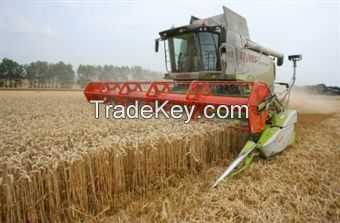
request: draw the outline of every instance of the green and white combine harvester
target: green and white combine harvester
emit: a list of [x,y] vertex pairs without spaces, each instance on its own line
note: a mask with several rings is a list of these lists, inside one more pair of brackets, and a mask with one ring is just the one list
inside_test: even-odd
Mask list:
[[[165,75],[166,81],[140,82],[90,82],[83,91],[88,101],[95,100],[102,100],[106,103],[111,103],[127,105],[136,101],[154,106],[155,102],[162,103],[166,101],[171,105],[177,105],[193,107],[196,115],[204,112],[206,107],[213,105],[215,108],[222,105],[229,109],[234,105],[248,106],[248,117],[242,117],[234,122],[249,132],[249,139],[236,158],[211,187],[216,187],[225,178],[236,174],[248,167],[255,155],[259,155],[266,158],[275,155],[294,143],[295,139],[295,127],[297,120],[297,111],[288,109],[289,96],[295,81],[296,62],[302,59],[301,55],[292,55],[287,58],[293,62],[293,77],[291,83],[275,83],[276,71],[276,66],[282,66],[284,59],[283,54],[258,44],[250,40],[246,19],[226,7],[222,7],[225,13],[203,19],[192,16],[189,25],[173,28],[160,32],[160,37],[155,42],[155,51],[158,52],[160,40],[164,42],[166,67],[168,71]],[[285,90],[278,94],[274,93],[274,84],[285,86]],[[217,110],[209,110],[210,115]]]

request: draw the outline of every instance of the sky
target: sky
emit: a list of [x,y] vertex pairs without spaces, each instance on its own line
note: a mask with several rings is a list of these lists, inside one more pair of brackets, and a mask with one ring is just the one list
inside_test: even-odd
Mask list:
[[[1,58],[6,57],[17,61],[22,64],[26,64],[38,60],[54,63],[61,61],[73,64],[75,69],[79,64],[103,65],[107,64],[131,66],[137,65],[156,71],[165,72],[164,50],[154,53],[154,40],[159,37],[158,32],[169,28],[188,24],[191,15],[203,18],[223,13],[222,5],[226,6],[240,14],[247,19],[251,40],[265,46],[285,54],[303,54],[303,60],[298,63],[297,78],[297,85],[307,85],[321,83],[340,86],[340,1],[269,1],[265,0],[259,1],[173,1],[104,1],[5,1],[1,0],[1,43],[0,48]],[[290,82],[292,73],[292,65],[286,57],[284,65],[277,68],[277,81]]]

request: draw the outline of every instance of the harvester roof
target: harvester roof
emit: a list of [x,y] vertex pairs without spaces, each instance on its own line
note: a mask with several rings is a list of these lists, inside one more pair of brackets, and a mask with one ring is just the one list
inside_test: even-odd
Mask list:
[[180,33],[198,31],[213,31],[217,29],[217,27],[224,27],[226,30],[235,32],[246,38],[250,38],[246,19],[240,15],[235,12],[224,6],[223,9],[225,13],[209,17],[200,19],[199,17],[191,16],[190,23],[189,25],[182,26],[169,29],[159,32],[161,38],[165,38],[168,36],[172,36]]

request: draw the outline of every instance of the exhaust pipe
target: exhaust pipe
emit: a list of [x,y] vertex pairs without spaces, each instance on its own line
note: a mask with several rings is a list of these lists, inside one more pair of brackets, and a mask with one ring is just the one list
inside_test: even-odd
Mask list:
[[284,55],[281,53],[273,50],[266,47],[261,46],[261,45],[254,42],[248,39],[246,41],[245,48],[249,49],[254,51],[265,55],[268,56],[276,57],[277,59],[277,65],[280,66],[283,64],[284,60]]

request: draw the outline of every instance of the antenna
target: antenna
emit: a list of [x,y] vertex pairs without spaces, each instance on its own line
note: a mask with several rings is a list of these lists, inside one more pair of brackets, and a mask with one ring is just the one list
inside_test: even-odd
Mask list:
[[287,102],[287,107],[286,105],[287,109],[289,104],[290,94],[291,90],[295,83],[296,77],[296,73],[297,61],[303,60],[302,59],[302,55],[300,54],[296,55],[289,55],[288,57],[289,61],[292,61],[293,63],[293,74],[292,81],[290,85],[288,90],[288,94],[286,96],[288,97]]

